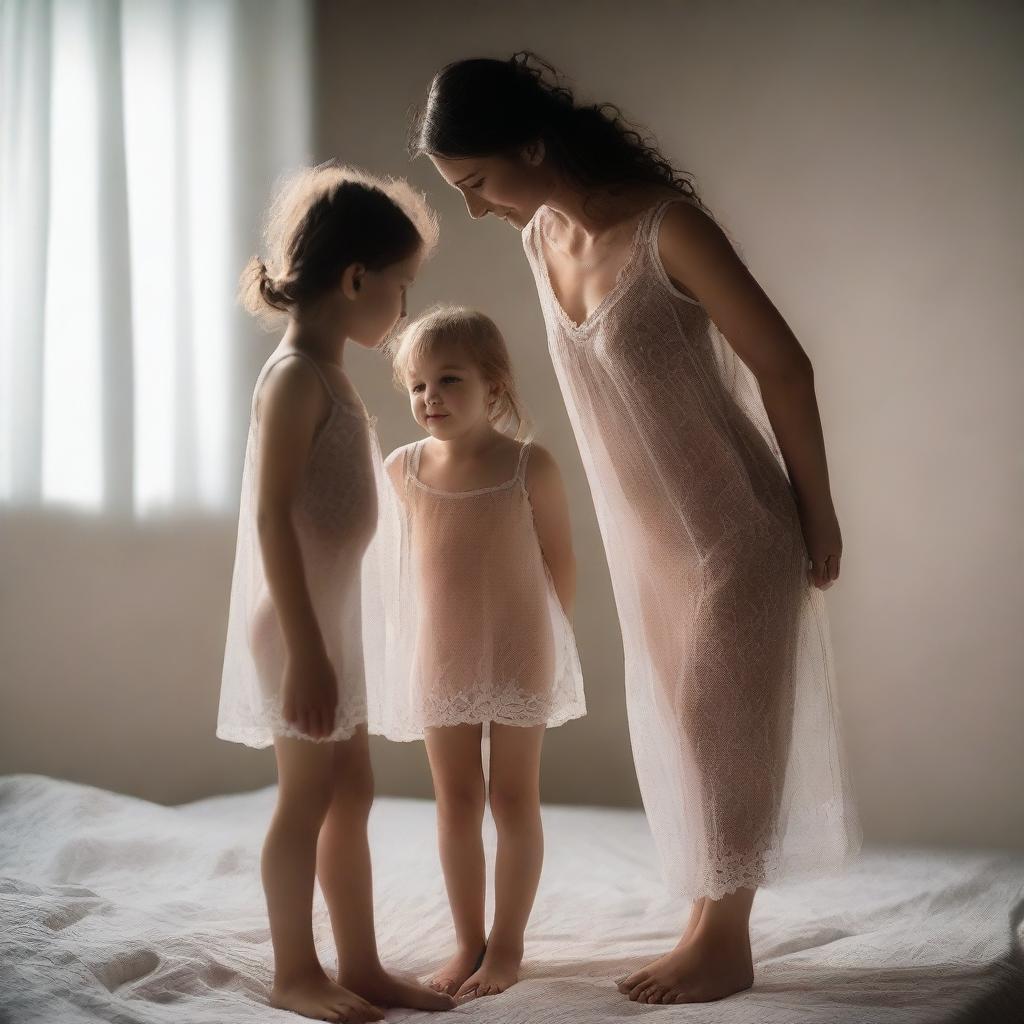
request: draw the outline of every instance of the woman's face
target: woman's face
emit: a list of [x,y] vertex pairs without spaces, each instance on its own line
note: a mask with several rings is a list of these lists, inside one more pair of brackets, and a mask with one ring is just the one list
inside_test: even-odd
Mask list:
[[470,216],[478,219],[490,214],[502,219],[519,230],[525,226],[550,193],[550,178],[543,165],[543,146],[536,144],[513,156],[500,156],[453,158],[429,155],[440,176],[463,194]]

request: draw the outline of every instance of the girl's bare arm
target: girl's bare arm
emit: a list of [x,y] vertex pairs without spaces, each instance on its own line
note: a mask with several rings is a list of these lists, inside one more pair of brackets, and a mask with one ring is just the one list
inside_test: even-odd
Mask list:
[[549,451],[533,443],[527,465],[526,484],[533,510],[535,527],[543,556],[551,573],[555,591],[568,619],[572,621],[576,587],[576,564],[573,548],[569,507],[563,481],[557,464]]
[[337,695],[336,684],[309,592],[299,543],[292,517],[316,429],[328,412],[323,386],[312,369],[295,360],[287,360],[270,371],[259,396],[260,438],[257,467],[257,525],[266,578],[286,643],[289,664],[284,682],[285,717],[297,724],[301,731],[317,736],[330,732]]

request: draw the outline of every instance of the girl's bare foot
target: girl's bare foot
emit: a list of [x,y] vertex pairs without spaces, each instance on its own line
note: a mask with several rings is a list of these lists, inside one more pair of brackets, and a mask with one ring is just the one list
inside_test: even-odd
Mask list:
[[276,978],[269,998],[270,1005],[279,1009],[288,1010],[313,1019],[351,1024],[382,1020],[384,1015],[379,1009],[354,992],[332,981],[320,970],[305,977],[281,981]]
[[429,987],[436,991],[454,995],[468,978],[481,966],[487,946],[482,946],[478,949],[459,948],[449,961],[436,971],[428,982]]
[[432,990],[411,979],[406,979],[389,973],[378,966],[371,970],[349,973],[344,972],[339,975],[339,983],[375,1005],[388,1008],[396,1007],[417,1009],[427,1011],[439,1011],[451,1009],[455,1006],[455,1001],[450,995]]
[[751,987],[753,983],[753,968],[749,940],[746,934],[724,934],[707,931],[696,931],[685,944],[681,942],[672,951],[631,975],[618,985],[619,991],[627,994],[631,1000],[646,1003],[682,1003],[715,1001]]
[[469,999],[501,993],[518,981],[523,952],[521,946],[517,949],[502,948],[491,943],[487,946],[483,960],[478,970],[471,974],[456,992],[456,999]]

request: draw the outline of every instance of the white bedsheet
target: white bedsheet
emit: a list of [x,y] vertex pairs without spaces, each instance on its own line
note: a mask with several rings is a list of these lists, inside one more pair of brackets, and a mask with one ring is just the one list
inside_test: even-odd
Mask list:
[[[677,935],[687,909],[665,898],[655,870],[651,843],[642,814],[629,811],[546,807],[546,867],[528,936],[523,981],[502,996],[470,1002],[434,1019],[501,1022],[613,1022],[645,1018],[726,1024],[1024,1021],[1020,926],[1024,905],[1024,857],[1003,854],[868,849],[843,877],[783,886],[759,892],[752,917],[755,989],[712,1005],[660,1007],[631,1004],[611,982],[666,949]],[[171,808],[35,775],[0,779],[0,1020],[14,1022],[108,1021],[225,1024],[299,1020],[265,1005],[273,962],[258,872],[258,852],[274,796],[272,789]],[[423,977],[451,944],[451,928],[434,845],[432,803],[379,798],[371,822],[381,951],[388,965]],[[317,940],[326,965],[335,962],[326,911],[317,903]],[[388,1019],[429,1016],[392,1010]]]

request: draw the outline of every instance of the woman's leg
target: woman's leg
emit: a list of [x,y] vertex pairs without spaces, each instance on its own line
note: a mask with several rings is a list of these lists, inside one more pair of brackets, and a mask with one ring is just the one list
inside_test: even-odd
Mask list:
[[[700,603],[684,631],[672,626],[667,609],[688,607],[683,589],[666,598],[662,590],[641,591],[647,647],[660,684],[667,727],[680,729],[681,741],[693,759],[693,770],[687,783],[700,811],[688,825],[701,839],[706,866],[734,872],[732,880],[756,882],[764,859],[774,847],[787,761],[793,709],[793,643],[796,636],[800,590],[783,546],[774,558],[752,559],[750,566],[735,566]],[[637,1002],[713,1001],[751,986],[753,978],[748,922],[756,888],[750,885],[718,900],[704,899],[699,914],[691,910],[690,923],[674,949],[618,983],[620,990]],[[679,646],[689,631],[698,639],[690,651]]]
[[533,905],[540,877],[543,859],[543,834],[541,821],[539,788],[541,752],[545,726],[521,727],[493,724],[491,728],[490,804],[498,835],[495,875],[495,914],[483,962],[478,970],[465,981],[457,995],[494,995],[516,983],[523,955],[524,933]]
[[377,1006],[440,1010],[451,1008],[452,1000],[419,985],[393,976],[384,970],[379,960],[375,932],[371,860],[367,831],[368,819],[373,800],[374,788],[366,727],[361,725],[350,740],[329,745],[333,748],[330,798],[317,849],[317,872],[330,914],[339,960],[338,980],[341,985]]
[[462,725],[426,730],[426,747],[432,773],[437,804],[437,822],[440,857],[453,918],[457,947],[455,954],[432,977],[429,984],[439,991],[454,994],[480,964],[485,944],[485,896],[486,870],[481,832],[486,795],[481,760],[481,725]]
[[311,926],[317,839],[331,799],[331,763],[334,745],[280,737],[274,741],[279,775],[278,800],[263,848],[261,866],[275,960],[275,977],[270,999],[271,1005],[317,1019],[336,1021],[366,1021],[383,1019],[380,1011],[359,996],[332,982],[325,974],[316,953]]

